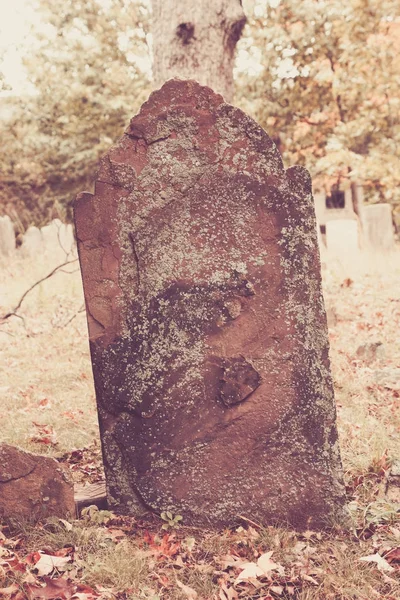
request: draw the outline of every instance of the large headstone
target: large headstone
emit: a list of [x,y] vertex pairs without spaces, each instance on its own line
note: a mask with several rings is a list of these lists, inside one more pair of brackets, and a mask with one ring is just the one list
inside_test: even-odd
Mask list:
[[8,256],[12,254],[15,250],[16,244],[14,228],[13,224],[9,216],[0,216],[0,256]]
[[211,525],[232,524],[240,515],[262,523],[287,522],[298,527],[317,527],[343,515],[344,494],[335,420],[335,407],[330,373],[326,319],[321,289],[317,236],[309,173],[299,166],[285,170],[276,147],[266,133],[242,111],[224,103],[222,97],[192,81],[171,80],[150,96],[123,136],[101,161],[94,194],[82,193],[74,209],[82,270],[109,502],[115,511],[134,514],[149,508],[158,513],[166,509],[183,516],[186,524]]
[[391,205],[382,203],[363,207],[362,212],[362,219],[364,232],[367,244],[371,249],[381,251],[389,251],[394,249],[394,236],[392,220],[392,210]]

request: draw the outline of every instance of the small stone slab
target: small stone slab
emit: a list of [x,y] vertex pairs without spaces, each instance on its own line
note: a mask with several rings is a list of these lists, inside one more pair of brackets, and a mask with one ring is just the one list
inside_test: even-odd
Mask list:
[[133,515],[149,509],[159,514],[166,510],[183,516],[184,523],[207,526],[232,525],[243,516],[261,523],[289,523],[299,528],[321,527],[343,516],[344,493],[336,429],[333,390],[329,364],[326,317],[322,298],[316,225],[309,172],[298,166],[285,170],[277,148],[257,123],[238,109],[224,103],[222,97],[192,81],[171,80],[149,98],[124,135],[100,162],[94,194],[81,193],[75,205],[75,218],[86,305],[110,510]]
[[40,229],[44,245],[45,252],[52,256],[56,255],[61,258],[64,258],[74,250],[75,244],[72,225],[63,223],[58,219],[54,219],[47,225]]
[[41,231],[38,227],[34,226],[30,226],[27,230],[22,237],[22,245],[20,251],[26,256],[36,256],[39,252],[41,255],[44,251],[44,240]]
[[76,485],[74,495],[75,502],[78,514],[84,508],[93,505],[97,506],[100,509],[106,509],[108,508],[106,492],[106,486],[104,480],[87,485]]
[[16,245],[14,226],[9,216],[8,215],[4,216],[0,216],[0,256],[10,256],[15,251]]
[[339,219],[326,222],[326,241],[327,249],[330,253],[351,259],[351,256],[359,252],[358,221],[351,219]]
[[40,520],[51,516],[66,517],[74,517],[75,511],[73,484],[68,472],[55,459],[33,454],[7,444],[0,444],[0,517],[33,520]]
[[362,207],[362,218],[364,233],[367,244],[371,249],[385,252],[393,250],[395,245],[392,218],[392,208],[390,204],[384,203]]

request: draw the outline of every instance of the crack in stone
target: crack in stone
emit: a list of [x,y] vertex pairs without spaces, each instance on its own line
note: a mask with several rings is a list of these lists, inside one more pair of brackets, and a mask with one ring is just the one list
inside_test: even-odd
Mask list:
[[18,477],[11,477],[11,478],[6,480],[0,479],[0,485],[3,484],[7,484],[11,482],[17,481],[26,477],[27,477],[32,474],[35,470],[37,466],[36,463],[31,470],[29,472]]
[[133,254],[133,255],[135,262],[137,277],[138,285],[137,292],[139,294],[141,281],[140,274],[139,257],[136,248],[136,243],[134,239],[133,234],[132,232],[129,232],[128,236],[131,243]]

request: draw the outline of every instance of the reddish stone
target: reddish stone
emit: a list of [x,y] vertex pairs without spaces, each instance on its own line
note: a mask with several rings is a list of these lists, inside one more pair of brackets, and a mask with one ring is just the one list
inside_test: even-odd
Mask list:
[[343,515],[344,498],[328,352],[326,317],[321,292],[319,254],[309,173],[299,166],[285,170],[276,147],[266,133],[242,111],[224,103],[222,97],[192,81],[171,80],[150,96],[119,142],[102,159],[94,195],[83,193],[76,202],[75,217],[88,317],[91,350],[110,507],[118,512],[134,514],[149,508],[158,513],[165,510],[182,515],[186,524],[232,524],[240,515],[262,523],[288,522],[297,527],[318,527]]
[[34,520],[43,519],[51,516],[66,517],[75,517],[74,489],[72,481],[67,471],[53,458],[33,454],[6,444],[0,444],[0,517]]

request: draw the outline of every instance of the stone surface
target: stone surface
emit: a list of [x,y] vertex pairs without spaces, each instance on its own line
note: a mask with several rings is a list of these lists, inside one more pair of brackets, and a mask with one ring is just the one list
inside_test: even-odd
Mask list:
[[5,444],[0,444],[0,517],[34,520],[39,520],[51,516],[65,517],[74,516],[75,512],[73,485],[68,473],[55,459],[29,453],[18,448]]
[[44,252],[44,240],[41,231],[38,227],[34,226],[30,226],[24,234],[23,233],[22,240],[21,251],[24,255],[31,256],[35,256],[39,252]]
[[358,221],[351,219],[339,219],[326,222],[326,242],[327,248],[330,253],[351,259],[352,254],[359,252],[358,225]]
[[362,212],[362,220],[365,239],[368,246],[372,249],[380,251],[389,251],[394,249],[394,234],[392,220],[392,209],[390,204],[382,203],[363,207]]
[[15,250],[16,244],[14,228],[13,224],[9,216],[0,216],[0,256],[8,256],[12,254]]
[[224,103],[222,97],[192,81],[172,80],[150,96],[123,136],[101,161],[93,194],[81,193],[74,208],[85,295],[109,503],[116,512],[136,514],[149,508],[159,514],[164,509],[183,516],[185,524],[214,525],[232,524],[241,515],[263,523],[288,522],[297,527],[322,527],[332,518],[342,518],[344,498],[328,352],[327,328],[321,288],[316,227],[309,173],[298,166],[285,170],[276,147],[266,133],[242,111]]

